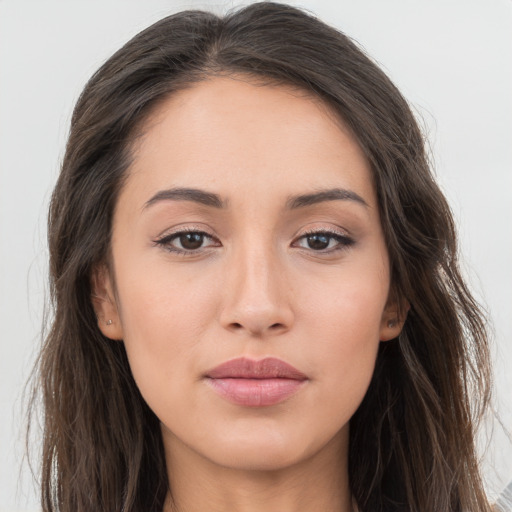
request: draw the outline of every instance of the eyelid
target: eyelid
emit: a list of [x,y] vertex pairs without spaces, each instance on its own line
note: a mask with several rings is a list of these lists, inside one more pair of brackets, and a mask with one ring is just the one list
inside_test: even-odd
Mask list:
[[155,239],[161,239],[168,236],[184,232],[202,232],[208,235],[208,236],[215,237],[210,227],[201,223],[197,223],[193,222],[187,223],[182,223],[166,229],[156,236]]
[[[198,255],[212,247],[218,247],[222,245],[217,237],[211,233],[211,231],[203,226],[191,225],[187,225],[183,226],[176,226],[169,230],[164,231],[163,234],[158,235],[153,241],[154,246],[159,246],[171,253],[189,256]],[[171,247],[170,245],[171,241],[185,233],[198,233],[215,242],[215,243],[208,246],[199,248],[196,250],[187,250],[176,247]]]
[[341,228],[335,227],[317,226],[319,227],[308,228],[305,230],[298,233],[295,238],[300,238],[308,235],[322,233],[331,234],[340,236],[350,238],[349,233],[345,230]]
[[[218,237],[212,234],[211,229],[198,225],[180,225],[165,231],[153,240],[153,245],[161,247],[171,253],[190,256],[197,255],[214,247],[221,247],[222,245]],[[293,239],[291,245],[303,250],[319,254],[327,254],[347,249],[351,246],[355,244],[355,240],[344,228],[329,226],[315,226],[304,230],[298,233]],[[210,239],[213,243],[197,249],[182,249],[172,246],[170,243],[181,235],[188,233],[196,233],[202,235],[206,238]],[[337,244],[333,247],[324,249],[316,249],[298,246],[299,241],[311,235],[319,235],[324,234],[331,238],[336,240]]]
[[298,248],[320,255],[323,254],[327,254],[346,249],[355,244],[355,239],[346,231],[340,228],[317,226],[319,227],[310,228],[297,234],[294,238],[291,245],[294,246],[301,240],[307,236],[319,234],[325,234],[335,239],[339,242],[335,247],[319,250],[310,249],[303,247]]
[[309,227],[303,230],[298,232],[293,239],[294,242],[301,238],[309,235],[320,234],[322,233],[331,235],[341,237],[345,239],[353,239],[353,237],[347,230],[340,227],[336,226],[315,225],[314,227]]

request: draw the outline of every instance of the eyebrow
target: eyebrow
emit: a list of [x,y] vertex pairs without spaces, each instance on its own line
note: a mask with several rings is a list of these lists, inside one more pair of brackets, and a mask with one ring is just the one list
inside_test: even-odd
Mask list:
[[[222,199],[219,195],[199,189],[178,187],[159,191],[148,200],[143,206],[143,210],[160,201],[192,201],[210,207],[221,209],[227,207],[227,201]],[[311,206],[322,202],[342,200],[343,201],[353,201],[369,208],[368,203],[359,195],[353,191],[339,188],[322,190],[313,193],[298,195],[289,197],[286,203],[286,208],[290,210]]]
[[335,201],[339,200],[346,201],[353,201],[367,207],[369,207],[368,203],[359,195],[353,191],[340,188],[335,188],[333,189],[321,190],[317,192],[313,193],[295,196],[290,197],[287,202],[287,209],[295,209],[309,206],[328,201]]
[[171,200],[176,201],[192,201],[207,206],[217,208],[224,208],[226,205],[226,201],[224,201],[216,194],[193,188],[172,188],[170,189],[162,190],[158,192],[147,201],[143,206],[143,210],[158,202]]

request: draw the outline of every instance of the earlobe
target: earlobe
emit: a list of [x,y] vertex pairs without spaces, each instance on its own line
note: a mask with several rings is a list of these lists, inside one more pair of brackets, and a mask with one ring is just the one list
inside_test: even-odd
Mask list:
[[98,326],[103,335],[113,340],[123,340],[123,332],[114,293],[114,289],[109,271],[106,265],[102,264],[94,268],[91,277],[91,299],[98,321]]
[[402,330],[405,323],[410,306],[409,302],[404,299],[400,301],[394,301],[388,304],[385,309],[382,318],[380,332],[380,341],[389,341],[398,337]]

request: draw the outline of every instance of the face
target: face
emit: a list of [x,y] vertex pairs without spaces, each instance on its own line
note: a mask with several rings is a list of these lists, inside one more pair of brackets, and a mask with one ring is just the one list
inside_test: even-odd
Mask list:
[[161,421],[166,454],[188,451],[209,462],[231,468],[274,469],[286,467],[328,450],[346,450],[349,421],[364,396],[372,376],[379,342],[398,335],[396,306],[388,301],[390,284],[389,265],[369,165],[355,139],[323,103],[288,87],[251,84],[245,79],[213,78],[176,94],[161,105],[145,127],[115,211],[112,241],[113,272],[97,271],[94,282],[99,325],[106,336],[125,344],[133,376],[144,398]]

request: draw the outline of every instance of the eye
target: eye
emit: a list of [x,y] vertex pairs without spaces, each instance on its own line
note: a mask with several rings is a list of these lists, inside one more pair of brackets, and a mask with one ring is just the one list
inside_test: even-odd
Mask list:
[[162,246],[170,252],[185,254],[196,253],[205,248],[220,246],[220,243],[207,233],[200,231],[186,230],[167,235],[155,241],[155,244]]
[[354,239],[340,233],[328,231],[319,231],[305,234],[296,240],[295,245],[301,248],[312,250],[316,252],[330,252],[346,248],[354,244]]

